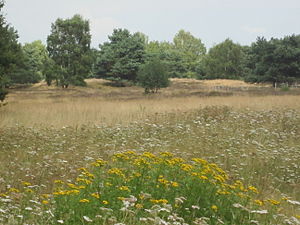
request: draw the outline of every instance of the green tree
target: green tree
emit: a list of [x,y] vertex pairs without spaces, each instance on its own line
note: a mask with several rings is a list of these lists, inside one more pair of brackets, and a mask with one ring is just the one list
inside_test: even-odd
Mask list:
[[60,67],[60,71],[58,77],[61,87],[67,88],[69,84],[78,85],[85,85],[84,80],[91,70],[92,60],[92,56],[90,48],[91,38],[90,32],[89,21],[84,19],[79,15],[75,15],[70,19],[57,19],[55,23],[51,27],[51,33],[47,39],[47,49],[49,53],[50,58]]
[[138,73],[137,79],[140,85],[145,88],[145,93],[150,93],[148,92],[157,93],[160,88],[164,88],[169,86],[169,81],[167,71],[165,64],[161,62],[162,61],[158,58],[154,58],[142,65],[141,66]]
[[126,29],[114,29],[113,34],[107,38],[109,38],[109,42],[99,45],[100,49],[99,54],[97,61],[97,77],[104,77],[106,78],[111,77],[117,80],[122,79],[135,81],[138,69],[140,65],[144,62],[145,48],[145,40],[138,34],[132,34]]
[[4,6],[4,1],[0,0],[0,101],[4,100],[8,92],[6,89],[9,85],[11,81],[11,74],[15,71],[16,67],[19,62],[20,57],[22,54],[21,47],[17,40],[18,38],[17,32],[10,26],[6,22],[5,18],[2,13],[2,9]]
[[244,72],[245,76],[245,80],[249,82],[272,82],[274,87],[275,87],[277,83],[292,83],[295,81],[300,79],[300,35],[293,35],[291,36],[287,36],[282,39],[272,39],[268,41],[262,37],[257,38],[257,41],[251,45],[247,52],[247,57],[245,63],[245,68]]
[[197,68],[206,52],[206,49],[204,45],[201,40],[201,39],[195,37],[189,32],[183,31],[185,30],[180,30],[175,36],[173,39],[174,47],[174,48],[177,52],[176,51],[177,58],[180,58],[180,61],[177,60],[176,63],[181,63],[185,71],[184,77],[195,77],[196,75]]
[[43,66],[44,62],[48,60],[48,53],[45,45],[39,40],[38,40],[31,43],[26,43],[23,47],[22,49],[25,56],[27,65],[32,73],[36,76],[38,80],[45,79],[45,77],[43,74]]
[[239,79],[242,75],[242,65],[244,54],[243,47],[229,39],[226,39],[223,43],[218,44],[211,48],[206,56],[203,60],[202,64],[203,63],[205,74],[199,77],[201,79],[219,79],[217,78],[226,79]]

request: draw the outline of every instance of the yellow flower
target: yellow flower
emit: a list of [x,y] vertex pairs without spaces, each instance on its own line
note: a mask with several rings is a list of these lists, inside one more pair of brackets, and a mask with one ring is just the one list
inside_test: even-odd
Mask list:
[[79,201],[79,202],[84,203],[89,203],[91,201],[87,199],[82,199],[80,200]]
[[105,186],[111,186],[113,185],[109,182],[107,182],[106,181]]
[[96,193],[92,193],[91,196],[94,197],[98,199],[100,198],[100,196],[98,192],[94,192]]
[[49,201],[45,200],[44,201],[43,199],[42,204],[49,204]]
[[202,175],[198,177],[203,180],[207,180],[209,178],[206,176]]
[[163,204],[167,204],[168,202],[168,200],[164,199],[150,199],[150,203],[151,202],[155,204],[161,204],[159,203]]
[[54,183],[57,184],[63,184],[65,183],[61,180],[54,180]]
[[259,200],[254,200],[255,203],[261,206],[264,204],[263,201]]
[[109,202],[105,200],[104,200],[101,202],[105,205],[109,204]]
[[171,181],[171,185],[174,187],[178,187],[180,185],[176,182]]
[[271,204],[276,205],[280,204],[280,202],[272,199],[267,200],[271,203]]
[[29,193],[33,193],[34,191],[31,189],[27,188],[26,187],[25,192]]
[[181,164],[181,169],[185,171],[188,171],[192,170],[193,166],[189,164]]
[[44,198],[48,199],[49,198],[49,194],[42,194],[41,197]]
[[135,205],[136,208],[139,209],[143,208],[143,205],[138,203],[138,204]]
[[14,188],[10,188],[9,191],[10,192],[19,193],[20,191],[18,189]]
[[212,210],[217,211],[218,209],[219,208],[215,205],[212,205],[211,208]]
[[120,185],[119,190],[124,191],[130,191],[129,187],[127,186],[121,186]]
[[207,164],[207,161],[203,159],[199,158],[194,158],[191,160],[197,163],[203,164]]
[[254,186],[250,186],[247,188],[253,192],[258,194],[259,193],[257,189],[257,188],[254,187]]
[[114,174],[122,177],[126,177],[125,176],[121,169],[117,168],[111,168],[113,169],[109,169],[108,172],[110,174]]
[[67,184],[70,188],[77,189],[77,186],[76,185],[71,183],[67,183]]
[[24,181],[22,181],[22,185],[25,186],[30,186],[31,184],[31,183]]

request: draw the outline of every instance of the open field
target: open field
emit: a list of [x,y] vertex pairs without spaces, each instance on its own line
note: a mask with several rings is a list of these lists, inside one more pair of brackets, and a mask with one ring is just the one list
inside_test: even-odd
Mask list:
[[180,113],[209,106],[226,106],[238,109],[250,108],[260,110],[264,109],[268,110],[282,108],[287,108],[300,109],[300,100],[298,94],[300,94],[300,90],[296,89],[284,92],[279,89],[275,90],[269,87],[252,85],[239,81],[229,81],[225,80],[209,81],[202,81],[183,79],[174,79],[172,86],[162,91],[157,95],[144,96],[142,88],[136,87],[122,87],[118,88],[110,86],[103,80],[98,81],[94,79],[88,80],[88,88],[72,88],[65,90],[55,87],[48,88],[45,84],[37,84],[25,89],[23,88],[15,89],[9,94],[8,99],[9,104],[5,107],[1,108],[0,121],[0,127],[7,126],[23,125],[27,127],[38,126],[52,126],[56,127],[71,126],[77,126],[89,124],[107,124],[111,125],[116,124],[126,124],[137,121],[143,120],[156,114],[167,113]]
[[[53,87],[48,88],[43,84],[35,85],[31,87],[15,89],[9,94],[8,104],[0,109],[0,224],[60,224],[61,220],[65,224],[164,224],[150,220],[159,218],[171,224],[185,224],[181,221],[172,222],[169,216],[179,215],[189,224],[222,224],[219,220],[227,224],[299,224],[300,214],[300,92],[296,89],[285,92],[267,87],[246,84],[239,81],[205,81],[173,80],[173,85],[157,95],[145,96],[142,89],[137,87],[113,87],[103,81],[89,80],[87,88],[72,88],[65,90]],[[195,202],[188,198],[194,194],[185,184],[194,181],[188,168],[192,158],[197,157],[218,165],[227,175],[221,174],[226,182],[239,188],[239,197],[242,193],[250,196],[251,188],[255,193],[248,198],[214,197]],[[162,152],[170,152],[185,161],[176,161],[179,167],[163,167],[165,158],[146,155],[142,157],[152,162],[148,166],[149,186],[140,191],[132,180],[122,179],[116,183],[107,175],[116,166],[142,173],[138,167],[132,167],[140,155],[134,157],[130,163],[114,161],[103,167],[107,174],[94,173],[91,164],[99,159],[110,162],[114,153],[132,151],[139,153],[148,152],[158,155]],[[77,168],[85,168],[93,174],[92,184],[85,184],[94,197],[101,200],[95,203],[80,190],[80,198],[75,196],[70,197],[57,189],[58,182],[73,184],[81,173]],[[120,197],[120,193],[111,190],[127,191],[122,197],[137,196],[143,192],[151,193],[153,198],[150,202],[137,198],[130,210],[134,210],[135,215],[119,213],[94,212],[92,208],[102,207],[118,211],[122,203],[114,203],[116,196]],[[168,209],[169,213],[147,214],[145,209],[152,210],[155,204]],[[199,186],[204,196],[209,191],[200,187],[214,187],[219,185],[208,177],[202,166],[202,179],[207,176],[211,186]],[[187,199],[184,207],[178,209],[174,198],[183,197]],[[97,204],[90,208],[92,212],[81,210],[83,204]],[[232,207],[234,202],[253,209],[245,212],[236,204]],[[70,223],[72,216],[78,216],[85,219]],[[176,174],[187,178],[183,181],[176,178]],[[169,202],[171,208],[158,200]],[[147,217],[146,221],[132,219]],[[201,207],[198,212],[192,210],[197,207]],[[191,212],[183,211],[189,207]],[[150,182],[153,177],[154,187]],[[59,204],[66,206],[59,209]],[[204,217],[210,218],[206,223]],[[98,188],[91,186],[96,183]],[[252,187],[257,187],[258,193]]]

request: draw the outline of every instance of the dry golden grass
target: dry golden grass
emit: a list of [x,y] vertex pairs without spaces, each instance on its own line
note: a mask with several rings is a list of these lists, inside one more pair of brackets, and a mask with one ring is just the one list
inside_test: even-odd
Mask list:
[[[208,87],[214,87],[213,84],[231,85],[237,87],[242,87],[246,84],[241,81],[228,81],[224,80],[206,81],[202,81],[183,79],[172,79],[172,86],[162,91],[157,95],[144,96],[143,89],[138,87],[126,87],[118,88],[110,86],[103,80],[91,79],[87,81],[88,87],[72,87],[66,90],[56,87],[47,87],[45,83],[36,84],[30,87],[16,89],[11,92],[8,97],[9,104],[7,106],[0,108],[0,127],[9,126],[22,125],[27,127],[36,126],[52,126],[56,127],[69,126],[79,126],[85,124],[127,124],[134,121],[142,120],[156,114],[161,114],[173,112],[178,113],[209,106],[226,106],[238,109],[249,108],[260,110],[278,108],[284,109],[289,108],[300,108],[300,99],[298,96],[284,95],[257,96],[252,94],[247,94],[240,92],[236,93],[229,91],[212,92],[221,95],[228,93],[232,96],[209,96],[209,90],[202,90]],[[254,88],[255,85],[248,85]],[[201,96],[196,94],[201,92]]]

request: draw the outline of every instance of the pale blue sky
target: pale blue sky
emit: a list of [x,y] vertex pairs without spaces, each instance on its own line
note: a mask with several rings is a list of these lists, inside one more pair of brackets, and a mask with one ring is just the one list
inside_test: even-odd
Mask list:
[[17,29],[20,37],[19,39],[21,43],[31,42],[40,39],[45,43],[47,37],[50,33],[51,24],[58,18],[69,18],[76,14],[81,14],[84,18],[89,19],[91,25],[92,43],[94,47],[107,40],[107,36],[111,33],[114,28],[126,28],[133,32],[140,31],[149,36],[150,40],[171,41],[176,33],[181,29],[189,31],[195,36],[202,40],[206,47],[210,47],[217,43],[229,38],[238,43],[245,45],[255,41],[257,36],[274,37],[278,38],[287,35],[296,34],[300,34],[300,0],[254,0],[250,1],[236,0],[154,0],[53,0],[6,0],[4,11],[8,22]]

